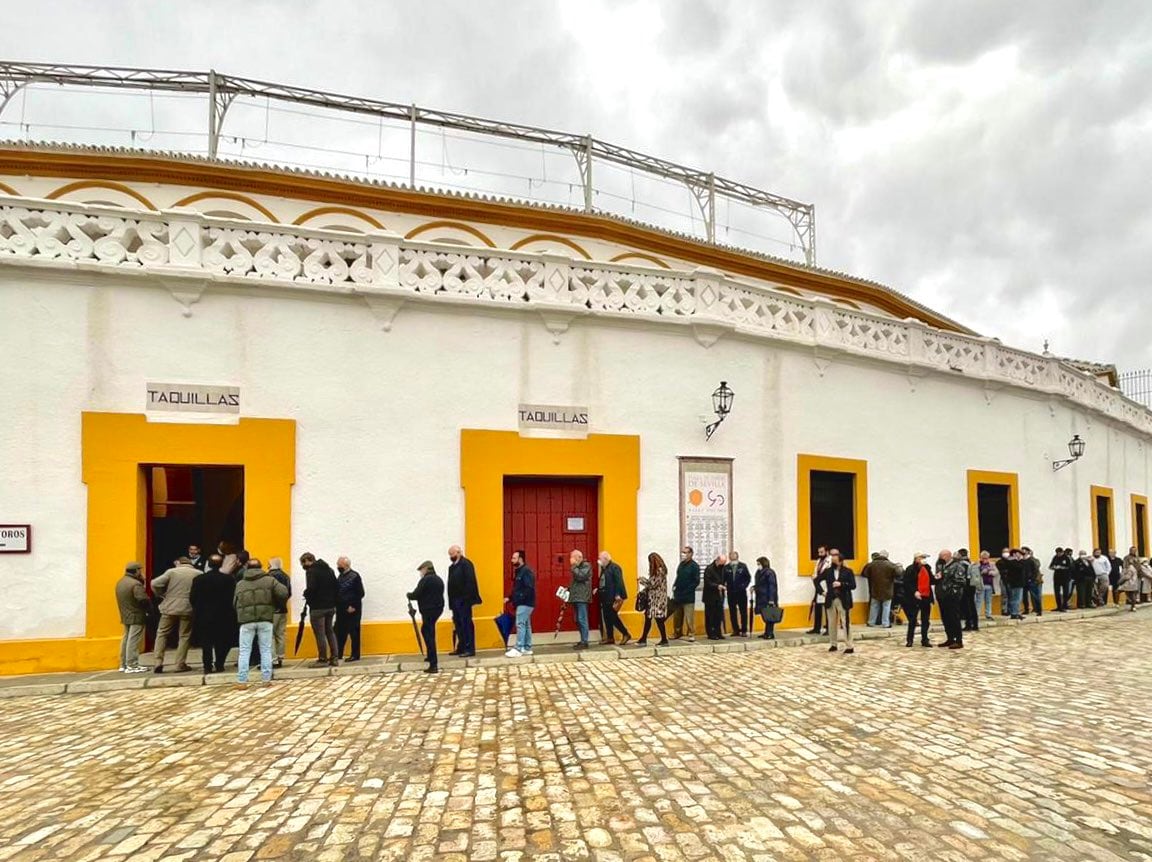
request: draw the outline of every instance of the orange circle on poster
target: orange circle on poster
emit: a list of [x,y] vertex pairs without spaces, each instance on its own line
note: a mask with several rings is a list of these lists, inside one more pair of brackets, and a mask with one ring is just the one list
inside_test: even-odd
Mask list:
[[693,489],[688,496],[689,502],[694,506],[700,506],[703,500],[703,495],[701,491],[697,489]]

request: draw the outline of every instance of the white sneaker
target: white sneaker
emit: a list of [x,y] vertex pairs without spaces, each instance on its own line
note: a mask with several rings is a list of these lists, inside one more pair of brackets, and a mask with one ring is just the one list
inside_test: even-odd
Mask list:
[[521,655],[525,656],[529,656],[533,655],[533,650],[531,649],[527,649],[522,652]]
[[125,666],[121,666],[118,668],[118,672],[123,673],[124,673],[128,670]]
[[520,657],[524,654],[515,648],[510,648],[504,655],[509,658],[515,658]]
[[141,673],[145,673],[149,672],[149,668],[143,666],[127,667],[124,672],[130,674]]

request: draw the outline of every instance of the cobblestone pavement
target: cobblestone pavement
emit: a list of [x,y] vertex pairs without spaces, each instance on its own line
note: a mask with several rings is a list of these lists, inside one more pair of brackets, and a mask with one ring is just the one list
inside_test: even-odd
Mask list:
[[852,657],[819,648],[453,670],[436,677],[414,674],[308,679],[247,692],[221,687],[153,689],[8,700],[0,715],[0,859],[132,860],[389,859],[802,860],[806,859],[1005,860],[1152,860],[1152,712],[1149,708],[1152,615],[1134,614],[1055,625],[1009,627],[972,636],[965,651],[906,649],[901,639],[863,644]]

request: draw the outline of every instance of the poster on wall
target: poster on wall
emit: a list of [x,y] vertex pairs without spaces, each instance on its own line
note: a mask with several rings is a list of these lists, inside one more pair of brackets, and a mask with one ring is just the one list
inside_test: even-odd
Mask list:
[[733,544],[732,459],[721,459],[681,457],[679,461],[680,478],[681,545],[694,548],[694,557],[702,567],[722,553],[728,553]]

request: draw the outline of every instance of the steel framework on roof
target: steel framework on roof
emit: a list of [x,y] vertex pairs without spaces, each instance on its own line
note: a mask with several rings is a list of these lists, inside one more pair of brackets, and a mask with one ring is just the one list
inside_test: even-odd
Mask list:
[[588,136],[424,108],[221,74],[213,70],[205,72],[118,67],[29,63],[0,61],[0,114],[20,89],[35,83],[204,94],[208,96],[207,136],[209,157],[216,158],[223,123],[230,106],[238,96],[263,98],[407,122],[411,125],[410,184],[415,189],[415,143],[418,124],[541,144],[568,151],[575,158],[583,187],[585,212],[594,212],[592,174],[594,161],[608,162],[685,184],[701,210],[708,240],[715,243],[717,196],[776,211],[790,222],[809,266],[816,264],[815,207],[721,177]]

